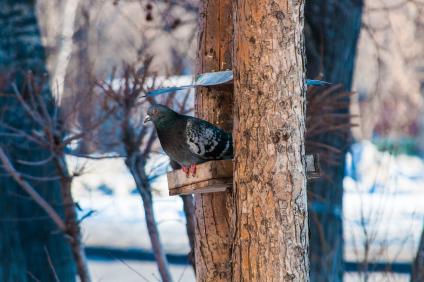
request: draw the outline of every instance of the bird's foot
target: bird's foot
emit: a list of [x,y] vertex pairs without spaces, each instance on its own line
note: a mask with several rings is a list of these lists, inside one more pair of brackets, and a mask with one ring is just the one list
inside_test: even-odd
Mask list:
[[190,173],[190,168],[186,166],[182,166],[182,170],[186,175],[186,177],[189,177]]
[[190,164],[189,173],[191,173],[193,177],[196,175],[196,171],[197,167],[196,169],[196,164],[192,164],[191,166]]

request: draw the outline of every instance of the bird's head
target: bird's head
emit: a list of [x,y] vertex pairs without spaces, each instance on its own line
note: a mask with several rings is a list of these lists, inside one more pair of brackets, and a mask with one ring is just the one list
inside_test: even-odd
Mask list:
[[155,105],[151,105],[147,112],[147,115],[144,120],[144,123],[151,121],[155,124],[156,127],[164,127],[168,125],[171,125],[172,123],[178,115],[178,114],[169,108],[163,105],[159,104],[153,104]]

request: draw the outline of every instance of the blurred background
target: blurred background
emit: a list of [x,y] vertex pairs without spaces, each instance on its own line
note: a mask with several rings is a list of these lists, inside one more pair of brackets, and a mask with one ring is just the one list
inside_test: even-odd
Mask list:
[[[172,169],[151,128],[141,124],[149,103],[160,102],[186,114],[193,114],[195,90],[186,90],[147,99],[141,97],[151,89],[193,83],[197,52],[199,0],[102,0],[96,1],[66,0],[10,1],[4,0],[0,14],[0,87],[1,91],[0,156],[2,161],[0,189],[0,281],[56,281],[52,277],[61,277],[60,281],[72,281],[77,271],[80,278],[85,258],[92,281],[162,281],[156,261],[164,261],[174,281],[195,281],[192,265],[190,227],[194,209],[191,197],[168,196],[166,173]],[[424,3],[420,0],[354,0],[334,1],[306,1],[305,30],[308,78],[326,80],[337,85],[322,89],[309,89],[309,151],[321,153],[325,176],[308,184],[311,246],[311,281],[410,281],[419,271],[424,282],[424,112]],[[68,234],[76,244],[69,246],[59,233],[61,222],[51,221],[55,209],[65,220],[64,225],[81,226]],[[162,249],[152,250],[150,239],[158,229]],[[36,201],[27,194],[30,189],[36,190],[46,202]],[[78,250],[84,247],[87,256],[78,262]],[[324,120],[325,130],[316,130],[316,120]],[[76,216],[65,207],[76,203]],[[328,108],[329,120],[320,111],[322,105]],[[62,190],[69,185],[72,195]]]

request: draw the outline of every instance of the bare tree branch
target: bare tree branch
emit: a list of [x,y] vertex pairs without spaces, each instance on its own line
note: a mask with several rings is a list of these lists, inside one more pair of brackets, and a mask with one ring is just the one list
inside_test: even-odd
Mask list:
[[31,197],[49,216],[61,231],[64,232],[67,230],[65,224],[60,216],[36,191],[28,182],[24,180],[20,174],[14,167],[6,155],[3,149],[0,146],[0,159],[3,165],[3,167],[25,192],[27,192]]

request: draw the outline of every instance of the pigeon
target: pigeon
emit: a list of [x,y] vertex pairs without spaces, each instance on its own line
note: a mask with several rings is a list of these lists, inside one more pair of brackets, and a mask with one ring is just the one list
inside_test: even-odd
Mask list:
[[144,123],[151,121],[155,126],[160,143],[163,149],[170,159],[181,165],[182,169],[188,177],[191,172],[194,177],[196,171],[196,165],[211,160],[232,159],[233,151],[232,135],[204,120],[197,118],[180,114],[161,104],[154,104],[148,110],[145,118]]

